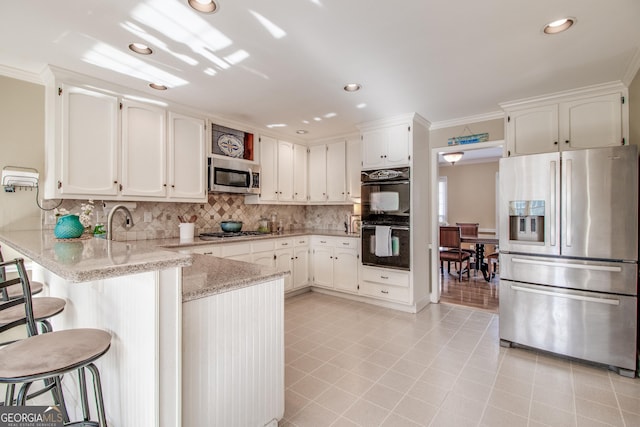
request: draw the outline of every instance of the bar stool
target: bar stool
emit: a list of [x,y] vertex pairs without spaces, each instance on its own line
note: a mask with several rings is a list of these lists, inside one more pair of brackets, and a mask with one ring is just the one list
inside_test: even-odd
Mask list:
[[[8,300],[18,298],[22,295],[22,289],[20,284],[16,284],[3,289],[0,293],[0,300]],[[42,283],[34,281],[30,281],[31,294],[35,295],[43,291],[44,287]],[[6,280],[7,276],[7,272],[4,266],[0,270],[0,280],[2,281]],[[0,248],[0,263],[4,262],[4,260],[1,247]]]
[[[13,300],[0,302],[0,314],[4,315],[19,306],[25,314],[18,322],[26,325],[29,337],[9,344],[0,349],[0,383],[7,384],[4,405],[13,405],[24,406],[27,400],[29,388],[34,381],[43,380],[54,381],[56,385],[55,389],[61,402],[64,400],[60,379],[62,375],[77,371],[79,376],[80,394],[83,416],[83,420],[65,425],[98,426],[107,426],[99,372],[93,362],[107,352],[110,347],[111,336],[108,332],[97,329],[75,329],[50,332],[38,335],[28,277],[22,259],[0,263],[0,268],[15,265],[19,278],[0,281],[0,291],[18,283],[22,289],[22,296]],[[92,373],[98,421],[90,420],[86,381],[85,368]],[[15,387],[15,385],[22,384],[16,397]]]

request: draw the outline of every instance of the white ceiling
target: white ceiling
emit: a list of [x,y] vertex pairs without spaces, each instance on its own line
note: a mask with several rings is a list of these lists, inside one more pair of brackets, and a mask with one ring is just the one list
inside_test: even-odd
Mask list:
[[[356,124],[407,113],[416,112],[434,123],[500,112],[498,103],[617,80],[629,83],[640,65],[640,0],[587,1],[583,0],[402,0],[388,3],[377,0],[220,0],[218,13],[203,16],[186,6],[187,0],[48,0],[0,1],[0,66],[38,73],[50,64],[109,81],[224,118],[262,128],[269,124],[287,124],[276,133],[296,137],[297,128],[310,131],[303,139],[316,139],[356,131]],[[542,34],[543,24],[567,15],[577,18],[577,24],[568,32],[550,36]],[[154,50],[154,55],[143,57],[127,50],[128,43],[145,39]],[[148,88],[149,78],[134,76],[149,67],[156,76],[154,80],[171,88],[162,93]],[[362,83],[362,91],[348,94],[341,89],[348,82]],[[275,36],[260,21],[273,23]]]

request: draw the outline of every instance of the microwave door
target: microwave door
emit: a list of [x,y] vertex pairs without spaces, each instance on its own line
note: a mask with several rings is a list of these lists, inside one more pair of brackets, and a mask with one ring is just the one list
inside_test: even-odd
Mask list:
[[638,200],[638,159],[636,146],[613,147],[562,152],[562,209],[561,230],[562,256],[636,261],[638,256],[637,236]]
[[560,173],[560,160],[559,153],[546,153],[534,155],[504,158],[500,159],[499,174],[500,186],[499,209],[500,220],[499,225],[500,247],[501,251],[545,255],[560,255],[559,215]]

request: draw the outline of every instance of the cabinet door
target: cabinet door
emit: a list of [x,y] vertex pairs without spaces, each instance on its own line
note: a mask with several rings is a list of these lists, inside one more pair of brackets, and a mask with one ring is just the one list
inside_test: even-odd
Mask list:
[[401,124],[387,128],[387,150],[384,155],[385,165],[391,167],[409,166],[410,162],[410,128],[408,124]]
[[359,259],[357,250],[349,249],[335,248],[334,253],[334,288],[338,290],[357,293],[358,289],[358,263]]
[[[273,251],[269,251],[267,252],[263,252],[255,253],[251,255],[251,262],[257,264],[263,265],[269,267],[275,267],[275,256]],[[246,257],[244,260],[246,261]]]
[[386,129],[380,129],[371,131],[362,133],[362,168],[367,169],[383,167],[385,165],[384,156],[387,150],[387,140],[388,134]]
[[346,145],[345,141],[339,141],[333,143],[327,144],[326,167],[326,171],[327,201],[335,202],[336,201],[346,201]]
[[531,154],[558,151],[558,105],[551,105],[522,110],[507,112],[507,150],[509,156]]
[[314,247],[312,256],[313,264],[313,284],[319,286],[333,288],[333,248],[320,246],[321,247]]
[[293,175],[293,192],[294,190],[293,200],[299,202],[307,202],[307,147],[299,144],[294,144],[293,148],[294,150],[294,157],[293,166],[294,170]]
[[309,147],[309,200],[313,202],[323,202],[327,200],[326,177],[326,170],[327,150],[325,145],[317,145]]
[[351,200],[355,198],[361,198],[361,193],[360,189],[361,187],[361,164],[362,160],[361,153],[361,139],[352,139],[347,141],[346,146],[346,168],[347,174],[346,179],[347,199]]
[[160,108],[141,103],[123,101],[122,120],[122,195],[131,196],[165,197],[167,193],[166,172],[166,127],[165,110]]
[[560,150],[593,148],[622,145],[622,96],[620,92],[561,103],[559,112],[560,128]]
[[168,145],[169,197],[173,199],[185,199],[201,201],[206,200],[206,158],[204,122],[203,120],[181,115],[169,111],[169,124],[168,128],[169,138]]
[[278,174],[277,163],[277,141],[273,138],[265,136],[260,136],[260,163],[261,167],[260,182],[260,200],[265,201],[277,201],[277,178]]
[[58,163],[61,168],[58,185],[60,194],[66,194],[97,196],[104,195],[117,196],[118,146],[119,138],[118,131],[119,103],[117,97],[70,86],[61,86],[59,92],[59,111],[61,147]]
[[278,185],[277,190],[278,194],[277,196],[279,201],[293,201],[293,195],[294,159],[293,144],[285,141],[278,141],[278,165],[277,169],[278,175]]
[[294,274],[294,264],[293,249],[280,249],[275,252],[275,267],[277,271],[282,272],[288,271],[292,273],[284,277],[284,288],[285,292],[293,289],[293,279],[292,274]]
[[296,247],[294,250],[293,271],[293,289],[297,289],[307,285],[309,280],[309,250],[308,246],[304,246],[300,247]]

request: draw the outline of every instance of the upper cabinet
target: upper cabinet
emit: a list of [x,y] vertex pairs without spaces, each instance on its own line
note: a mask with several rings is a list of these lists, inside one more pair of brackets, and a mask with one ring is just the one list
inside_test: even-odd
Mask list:
[[344,202],[347,200],[346,195],[346,143],[343,139],[333,142],[309,147],[309,202]]
[[259,156],[261,169],[260,182],[261,191],[260,195],[247,195],[245,199],[246,203],[284,202],[288,203],[297,202],[306,202],[307,198],[306,176],[307,166],[307,147],[302,145],[284,141],[279,141],[274,138],[262,135],[259,139]]
[[47,164],[53,165],[51,179],[55,179],[54,191],[46,196],[50,198],[96,198],[116,200],[206,201],[206,157],[204,120],[178,114],[151,104],[131,101],[109,93],[85,89],[79,86],[59,84],[55,86],[56,93],[53,141],[48,141]]
[[346,141],[346,179],[347,199],[353,201],[359,202],[359,200],[354,200],[361,198],[361,166],[362,162],[361,149],[361,138],[351,138]]
[[361,137],[362,141],[362,169],[375,169],[385,167],[393,167],[410,166],[410,159],[411,124],[407,123],[399,123],[375,129],[368,130],[364,130]]
[[602,87],[540,99],[502,104],[505,114],[505,132],[507,144],[507,155],[511,156],[621,145],[628,144],[628,91],[622,84],[615,84]]

